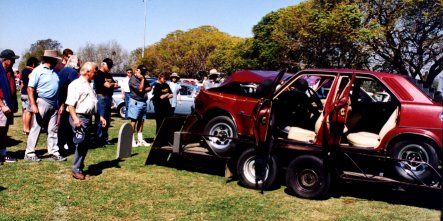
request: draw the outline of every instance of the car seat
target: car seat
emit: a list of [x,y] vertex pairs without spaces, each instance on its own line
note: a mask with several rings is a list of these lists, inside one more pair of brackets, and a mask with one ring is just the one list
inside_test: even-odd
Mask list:
[[398,115],[398,106],[393,112],[378,134],[363,131],[354,133],[351,133],[347,135],[347,139],[350,145],[350,146],[361,147],[377,147],[386,134],[396,126],[396,122]]
[[289,127],[288,134],[288,139],[299,141],[313,143],[315,140],[316,136],[321,126],[324,116],[322,112],[315,123],[315,131],[305,129],[298,127]]

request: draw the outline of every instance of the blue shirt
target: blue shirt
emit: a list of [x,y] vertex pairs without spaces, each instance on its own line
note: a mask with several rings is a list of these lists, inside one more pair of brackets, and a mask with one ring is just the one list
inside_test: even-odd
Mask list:
[[37,97],[43,99],[52,105],[57,106],[58,93],[59,85],[59,77],[55,71],[48,68],[42,64],[35,68],[32,72],[29,77],[28,87],[33,87],[37,94]]

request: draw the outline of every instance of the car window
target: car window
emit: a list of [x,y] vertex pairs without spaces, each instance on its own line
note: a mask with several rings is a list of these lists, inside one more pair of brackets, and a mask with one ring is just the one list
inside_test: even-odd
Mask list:
[[384,88],[381,84],[373,79],[369,78],[357,78],[354,83],[354,87],[352,91],[353,93],[357,94],[357,102],[368,103],[387,103],[391,101],[391,96]]
[[193,89],[193,88],[187,86],[181,85],[180,94],[181,95],[185,96],[192,95]]

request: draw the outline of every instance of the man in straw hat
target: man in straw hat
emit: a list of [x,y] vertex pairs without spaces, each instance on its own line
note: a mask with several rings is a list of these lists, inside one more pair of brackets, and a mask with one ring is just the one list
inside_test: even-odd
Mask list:
[[48,134],[47,139],[47,144],[48,152],[52,160],[63,161],[67,159],[60,155],[57,143],[58,141],[57,132],[58,128],[57,123],[57,116],[59,109],[58,102],[59,78],[54,69],[57,63],[62,58],[59,58],[56,50],[45,50],[42,59],[42,64],[35,68],[30,75],[28,86],[28,96],[32,114],[33,112],[32,126],[28,138],[24,159],[30,161],[38,161],[42,160],[36,155],[35,149],[42,127],[47,129]]
[[171,81],[169,84],[169,86],[171,90],[173,95],[170,101],[172,109],[171,108],[171,113],[174,114],[177,104],[180,104],[181,101],[180,92],[181,87],[178,81],[180,78],[178,74],[176,73],[172,73],[170,76]]
[[7,133],[9,129],[9,125],[13,123],[13,113],[17,112],[18,108],[16,94],[16,87],[12,67],[15,62],[15,59],[19,58],[13,51],[9,49],[4,49],[0,54],[1,63],[0,66],[0,141],[0,164],[3,164],[5,162],[13,162],[17,161],[12,157],[6,154],[6,145]]

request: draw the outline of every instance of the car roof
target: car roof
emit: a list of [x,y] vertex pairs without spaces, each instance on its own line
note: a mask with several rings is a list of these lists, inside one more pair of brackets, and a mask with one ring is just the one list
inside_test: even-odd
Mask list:
[[248,83],[261,83],[266,79],[275,79],[279,72],[277,71],[256,70],[242,70],[232,73],[221,85],[221,86],[229,84],[233,82]]

